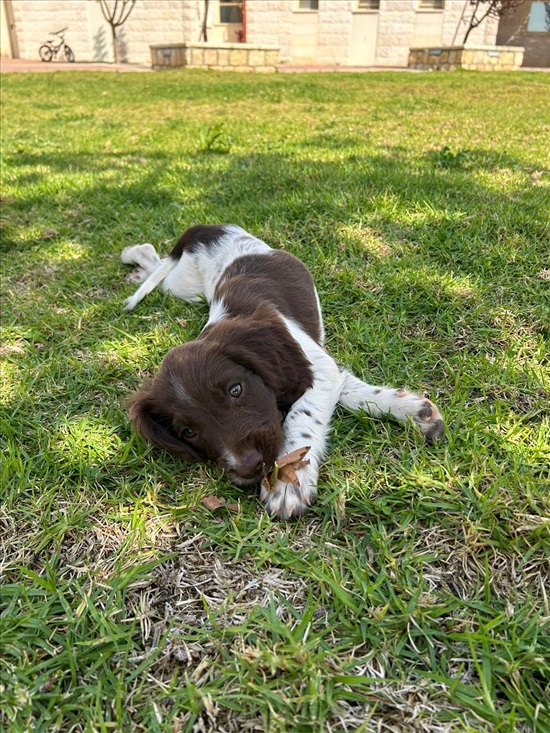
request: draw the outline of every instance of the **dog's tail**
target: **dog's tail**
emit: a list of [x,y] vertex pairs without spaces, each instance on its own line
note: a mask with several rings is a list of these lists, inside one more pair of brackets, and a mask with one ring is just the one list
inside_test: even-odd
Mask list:
[[179,262],[179,258],[175,258],[169,256],[164,259],[156,270],[143,282],[135,293],[126,300],[125,311],[130,311],[134,309],[136,305],[158,285],[163,281]]

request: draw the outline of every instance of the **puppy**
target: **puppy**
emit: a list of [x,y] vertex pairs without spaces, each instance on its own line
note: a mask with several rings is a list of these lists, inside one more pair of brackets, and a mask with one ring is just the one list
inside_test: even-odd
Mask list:
[[[336,364],[324,347],[324,330],[319,300],[310,272],[300,260],[285,251],[275,250],[234,224],[190,227],[163,261],[150,243],[126,248],[120,257],[123,263],[137,265],[130,278],[141,285],[125,306],[130,311],[158,285],[185,301],[207,300],[210,306],[209,320],[197,339],[169,350],[152,382],[143,386],[130,400],[129,411],[134,426],[149,442],[187,461],[214,461],[240,488],[261,484],[260,497],[268,512],[284,520],[302,514],[316,499],[319,464],[325,452],[331,417],[337,404],[378,417],[389,416],[401,421],[413,419],[430,443],[444,434],[444,423],[440,412],[430,400],[402,389],[369,385]],[[308,463],[295,471],[299,485],[292,481],[280,480],[271,488],[262,481],[279,456],[309,445]]]

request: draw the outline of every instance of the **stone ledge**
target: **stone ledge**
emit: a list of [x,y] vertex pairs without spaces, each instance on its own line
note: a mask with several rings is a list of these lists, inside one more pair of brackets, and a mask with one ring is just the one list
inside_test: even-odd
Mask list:
[[[189,48],[200,48],[207,49],[214,48],[244,50],[259,50],[280,51],[279,46],[275,45],[240,43],[215,43],[215,44],[207,42],[188,42],[183,45]],[[151,46],[153,49],[155,46]]]
[[460,68],[469,70],[492,71],[504,71],[517,70],[522,66],[524,51],[524,47],[508,46],[464,45],[460,46],[418,47],[410,48],[409,61],[409,68],[420,70],[454,70]]
[[182,68],[225,69],[239,71],[253,71],[257,70],[263,73],[276,71],[280,61],[280,46],[271,45],[240,43],[223,43],[187,42],[172,44],[159,44],[151,45],[151,64],[153,69]]
[[505,51],[524,52],[524,47],[516,46],[506,46],[484,45],[474,44],[476,45],[468,45],[446,46],[424,46],[412,47],[408,50],[413,51],[440,50],[445,50],[449,51],[454,50],[470,50],[493,51],[497,50],[500,51],[507,50]]

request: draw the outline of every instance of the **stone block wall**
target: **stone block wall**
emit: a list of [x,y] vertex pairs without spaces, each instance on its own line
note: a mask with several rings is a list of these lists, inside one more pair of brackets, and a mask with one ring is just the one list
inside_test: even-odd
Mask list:
[[[15,30],[20,58],[38,59],[38,49],[51,32],[67,26],[66,41],[73,51],[77,61],[114,61],[111,31],[101,12],[99,4],[93,0],[12,0]],[[150,44],[180,42],[185,38],[199,38],[202,7],[202,0],[140,0],[135,6],[127,21],[118,31],[120,57],[122,62],[148,64],[150,59]]]
[[[312,64],[332,64],[345,66],[350,64],[350,48],[356,5],[355,0],[322,0],[316,13],[298,13],[296,0],[251,0],[247,4],[247,39],[256,43],[267,43],[280,46],[282,63],[302,63],[308,60]],[[404,67],[408,65],[410,47],[423,45],[427,43],[453,45],[461,43],[471,10],[468,0],[446,0],[443,11],[424,11],[420,9],[418,0],[380,0],[378,19],[375,58],[375,65],[383,67]],[[498,19],[488,18],[469,36],[474,44],[492,44],[495,40],[498,24]],[[296,26],[304,26],[304,21],[309,16],[309,26],[299,32],[309,34],[309,45],[314,44],[317,53],[312,57],[312,48],[301,49]]]
[[[463,2],[455,0],[447,0],[445,4],[444,15],[444,20],[441,37],[440,41],[432,45],[457,46],[463,45],[463,41],[469,22],[471,15],[471,6],[467,5],[464,12],[465,6]],[[473,30],[468,39],[468,44],[477,45],[490,45],[495,43],[496,36],[499,22],[498,18],[487,17],[482,24]],[[412,43],[411,46],[416,47],[427,44],[419,43]]]
[[379,17],[377,45],[375,59],[375,64],[379,66],[394,67],[407,67],[409,48],[414,35],[416,19],[416,14],[415,10],[417,6],[416,0],[381,0]]
[[319,2],[318,21],[317,52],[316,64],[347,64],[350,53],[350,49],[352,26],[352,9],[354,4],[353,0],[339,0],[339,2]]
[[[446,0],[443,11],[421,10],[418,0],[380,0],[379,10],[368,14],[373,23],[367,24],[355,0],[320,0],[317,11],[300,11],[298,0],[248,0],[246,7],[246,40],[260,48],[268,46],[279,48],[279,62],[299,64],[327,64],[344,66],[367,63],[382,67],[406,67],[409,63],[409,49],[461,45],[472,8],[468,0]],[[50,32],[68,25],[67,41],[74,51],[77,61],[113,61],[113,52],[110,28],[102,16],[99,4],[94,0],[11,0],[15,23],[15,33],[21,58],[38,59],[38,49]],[[204,0],[140,0],[121,29],[119,47],[121,60],[130,63],[150,63],[150,46],[175,47],[179,44],[195,42],[199,39],[204,11]],[[224,53],[216,57],[212,53],[201,63],[209,68],[242,67],[249,64],[254,68],[274,67],[273,58],[260,60],[258,56],[248,55],[245,65],[234,54],[226,64]],[[499,20],[488,17],[469,37],[468,43],[476,47],[495,43]],[[548,46],[546,35],[524,32],[526,57],[536,42],[538,64],[543,65],[549,54],[548,49],[540,55],[541,39]],[[528,1],[525,8],[510,16],[506,34],[501,43],[524,44],[513,37],[514,23],[526,22]],[[209,4],[209,39],[212,44],[221,40],[216,1]],[[175,50],[169,65],[182,62]],[[2,39],[2,53],[8,44]],[[496,66],[496,62],[488,60],[487,65]]]
[[154,69],[163,69],[181,67],[249,72],[253,71],[266,73],[276,71],[280,58],[279,50],[277,46],[242,43],[231,44],[189,43],[179,44],[167,44],[151,46],[151,62]]
[[280,48],[280,60],[285,63],[292,58],[292,29],[293,25],[292,0],[261,0],[261,2],[247,2],[246,10],[247,40],[255,43],[276,46]]
[[488,71],[507,71],[516,70],[521,67],[523,59],[523,48],[519,47],[499,46],[474,46],[469,45],[432,48],[414,48],[410,49],[409,67],[421,70],[445,70],[450,71],[461,68],[469,70]]
[[88,28],[88,15],[86,3],[73,3],[69,5],[62,0],[55,0],[46,3],[29,0],[13,0],[12,5],[18,49],[20,57],[28,59],[39,59],[38,51],[40,46],[48,39],[50,33],[69,26],[65,40],[72,49],[77,61],[82,60],[89,56],[92,51]]
[[119,49],[121,53],[121,60],[131,63],[149,63],[150,57],[150,44],[160,44],[179,43],[188,38],[192,37],[197,38],[200,31],[200,17],[193,3],[172,2],[174,0],[139,0],[135,5],[127,21],[121,29]]

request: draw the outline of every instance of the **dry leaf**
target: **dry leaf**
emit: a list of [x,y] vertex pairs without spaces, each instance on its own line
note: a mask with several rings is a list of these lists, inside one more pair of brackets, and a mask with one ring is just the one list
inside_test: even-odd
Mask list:
[[303,459],[310,449],[310,445],[296,450],[295,450],[283,456],[277,460],[274,467],[263,479],[262,484],[268,492],[274,491],[277,481],[289,482],[299,487],[300,485],[296,471],[308,465],[311,461]]
[[307,446],[302,448],[295,450],[283,456],[277,460],[277,464],[280,469],[290,464],[291,465],[303,459],[309,451],[311,447]]
[[226,499],[214,496],[205,496],[201,498],[201,502],[208,510],[214,511],[222,507],[225,507],[231,511],[238,512],[239,510],[239,505],[232,503],[226,503]]
[[226,502],[224,498],[221,498],[213,496],[205,496],[201,498],[201,503],[208,509],[212,511],[224,506]]

